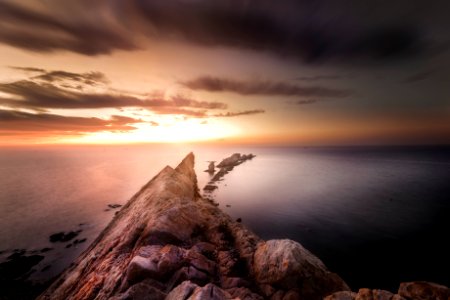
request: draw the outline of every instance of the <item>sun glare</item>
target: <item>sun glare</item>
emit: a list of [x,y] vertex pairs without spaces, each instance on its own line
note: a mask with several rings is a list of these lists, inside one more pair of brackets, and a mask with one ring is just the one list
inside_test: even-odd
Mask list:
[[162,124],[158,126],[152,126],[145,124],[136,124],[137,129],[130,132],[101,132],[89,134],[82,137],[68,139],[63,141],[65,143],[81,143],[104,144],[129,143],[143,143],[147,142],[176,143],[190,142],[209,141],[221,139],[238,135],[240,132],[239,128],[228,123],[216,121],[203,122],[196,119],[190,119],[192,120],[176,121],[172,123]]

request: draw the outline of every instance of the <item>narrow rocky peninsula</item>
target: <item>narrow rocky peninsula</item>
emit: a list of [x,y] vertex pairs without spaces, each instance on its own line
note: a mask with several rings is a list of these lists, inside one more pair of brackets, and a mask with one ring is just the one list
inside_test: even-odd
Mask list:
[[339,276],[327,270],[323,263],[299,244],[290,240],[277,240],[263,241],[240,223],[235,222],[212,203],[200,196],[194,166],[194,156],[191,152],[175,169],[168,166],[143,187],[120,211],[106,228],[92,244],[38,299],[315,299],[319,299],[338,291],[349,291],[348,287]]
[[143,187],[118,213],[107,227],[92,244],[38,299],[106,299],[123,300],[128,299],[153,300],[256,299],[289,300],[303,299],[352,300],[372,299],[385,300],[418,299],[433,299],[448,300],[450,296],[448,287],[426,282],[402,283],[397,294],[381,290],[360,289],[357,293],[352,292],[339,276],[329,271],[321,261],[298,243],[290,240],[262,240],[239,223],[233,221],[210,201],[200,196],[194,166],[194,156],[191,152],[175,169],[168,166]]

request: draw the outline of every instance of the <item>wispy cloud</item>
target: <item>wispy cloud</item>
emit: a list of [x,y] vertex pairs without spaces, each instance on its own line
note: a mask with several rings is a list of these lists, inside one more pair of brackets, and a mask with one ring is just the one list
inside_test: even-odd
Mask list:
[[229,112],[218,114],[210,115],[213,117],[234,117],[238,116],[249,115],[260,114],[265,113],[265,110],[258,109],[256,110],[250,110],[235,112]]
[[317,81],[334,80],[347,79],[352,78],[352,76],[346,75],[316,75],[314,76],[300,76],[295,78],[295,80],[309,82]]
[[107,119],[80,117],[55,115],[57,114],[37,113],[35,114],[26,112],[9,110],[0,110],[0,134],[5,134],[9,132],[68,132],[80,134],[103,131],[131,131],[136,129],[133,124],[145,122],[141,120],[123,116],[118,116],[114,115]]
[[56,71],[48,71],[43,69],[33,68],[14,67],[17,69],[34,73],[26,79],[12,82],[0,83],[0,91],[11,96],[9,97],[3,97],[0,101],[1,105],[17,108],[24,108],[40,110],[56,108],[63,109],[86,109],[115,108],[138,107],[157,112],[166,109],[166,111],[177,109],[181,112],[191,115],[196,115],[196,109],[211,110],[222,109],[227,109],[227,104],[220,102],[215,102],[201,101],[181,95],[174,95],[167,98],[161,97],[159,98],[143,96],[139,97],[132,93],[122,92],[116,92],[116,90],[107,86],[100,92],[95,92],[90,88],[100,85],[104,85],[109,82],[108,78],[103,73],[97,72],[76,73],[58,70]]
[[[109,81],[105,74],[98,72],[90,72],[78,73],[59,70],[48,70],[32,67],[10,67],[26,73],[28,78],[23,80],[0,83],[0,92],[4,93],[0,101],[0,105],[11,109],[0,109],[0,134],[5,136],[14,132],[18,134],[42,132],[49,132],[53,135],[68,134],[83,134],[102,131],[131,131],[137,128],[132,124],[143,123],[152,126],[159,126],[158,122],[148,119],[155,115],[176,115],[184,117],[205,119],[213,117],[229,117],[262,113],[262,110],[253,110],[238,112],[213,113],[218,110],[224,110],[229,107],[223,102],[211,102],[197,100],[178,94],[166,98],[163,93],[149,93],[138,96],[134,93],[124,91],[120,92],[109,86]],[[144,119],[137,119],[124,116],[113,115],[106,119],[75,116],[65,116],[47,112],[51,109],[63,109],[67,110],[86,109],[101,109],[103,108],[116,108],[123,112],[126,109],[138,109],[147,112]],[[36,113],[26,112],[22,109],[36,111]],[[97,87],[101,87],[100,92],[96,92]]]
[[49,82],[62,81],[68,80],[85,84],[86,85],[94,85],[103,83],[107,83],[108,81],[106,77],[103,73],[99,72],[76,73],[63,71],[46,71],[39,75],[33,77],[33,78]]
[[[68,12],[66,7],[56,1],[48,5],[46,10],[38,10],[16,3],[5,1],[0,1],[0,42],[16,47],[39,52],[50,52],[56,50],[67,50],[86,55],[108,54],[115,50],[134,50],[138,48],[123,26],[118,26],[102,13],[105,8],[104,3],[88,1],[80,1],[77,5],[69,6],[72,11]],[[86,14],[87,9],[92,10],[93,14]]]
[[299,100],[296,102],[295,103],[299,105],[312,104],[318,102],[320,102],[316,99],[307,99],[305,100]]
[[226,78],[207,76],[203,76],[191,80],[179,82],[183,85],[193,90],[203,90],[211,92],[232,92],[242,95],[284,96],[307,96],[330,97],[346,97],[351,95],[351,91],[347,90],[329,88],[321,86],[303,86],[282,82],[277,82],[266,80],[265,81],[257,80],[242,81]]
[[13,66],[9,66],[10,69],[13,69],[28,72],[44,73],[48,72],[44,69],[32,67],[27,67]]

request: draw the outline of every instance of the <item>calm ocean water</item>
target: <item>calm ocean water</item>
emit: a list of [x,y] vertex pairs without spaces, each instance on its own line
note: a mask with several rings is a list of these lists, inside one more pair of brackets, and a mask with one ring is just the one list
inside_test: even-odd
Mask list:
[[[148,145],[144,146],[105,146],[20,149],[6,148],[0,150],[0,252],[0,260],[5,260],[13,249],[26,249],[30,251],[50,247],[54,249],[45,253],[45,259],[36,266],[32,278],[45,280],[58,274],[80,254],[113,217],[115,209],[108,210],[107,204],[123,204],[149,180],[166,165],[176,166],[189,151],[196,153],[196,167],[200,187],[204,186],[210,177],[205,171],[209,160],[219,160],[235,152],[257,154],[256,158],[241,165],[225,177],[214,195],[221,208],[235,218],[241,217],[244,223],[263,238],[289,238],[297,240],[322,259],[331,270],[338,273],[355,289],[362,287],[396,289],[400,281],[425,280],[450,285],[450,270],[448,240],[450,224],[450,148],[349,147],[343,148],[210,147],[203,146]],[[50,243],[49,238],[52,233],[82,229],[78,239],[87,238],[86,242],[66,248],[67,243]]]

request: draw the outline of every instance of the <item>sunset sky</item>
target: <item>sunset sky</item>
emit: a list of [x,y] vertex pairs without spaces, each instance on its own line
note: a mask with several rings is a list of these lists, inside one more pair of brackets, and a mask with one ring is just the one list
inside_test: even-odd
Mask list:
[[31,144],[185,142],[261,143],[315,145],[350,144],[435,144],[450,143],[450,41],[448,13],[450,9],[449,1],[337,1],[331,0],[309,1],[230,0],[128,1],[57,1],[10,1],[0,0],[0,136],[2,145]]

